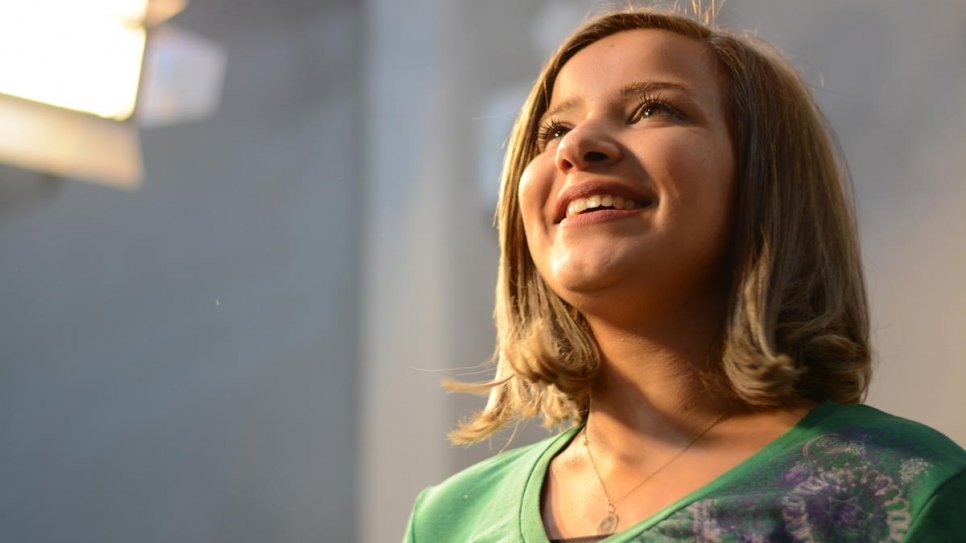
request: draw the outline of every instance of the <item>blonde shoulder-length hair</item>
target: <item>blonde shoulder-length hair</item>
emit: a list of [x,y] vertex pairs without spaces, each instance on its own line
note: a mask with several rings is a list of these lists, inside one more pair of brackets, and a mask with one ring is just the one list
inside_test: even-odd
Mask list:
[[553,55],[534,84],[511,133],[504,164],[496,222],[499,231],[500,253],[495,312],[497,338],[495,379],[485,383],[448,382],[451,389],[488,394],[487,406],[463,422],[449,437],[458,444],[480,441],[507,424],[541,414],[547,427],[582,420],[587,414],[590,385],[601,363],[600,352],[581,314],[549,289],[536,270],[529,253],[518,201],[518,186],[522,172],[538,152],[536,140],[539,120],[548,107],[554,82],[563,65],[586,45],[618,32],[640,29],[658,29],[673,32],[705,44],[715,57],[724,86],[727,117],[736,155],[735,217],[730,245],[731,282],[728,312],[719,346],[715,380],[724,392],[752,407],[776,406],[805,399],[855,403],[863,400],[871,374],[867,304],[855,222],[851,208],[847,171],[829,126],[797,72],[777,50],[752,37],[722,32],[688,17],[664,12],[630,10],[598,16],[573,33]]

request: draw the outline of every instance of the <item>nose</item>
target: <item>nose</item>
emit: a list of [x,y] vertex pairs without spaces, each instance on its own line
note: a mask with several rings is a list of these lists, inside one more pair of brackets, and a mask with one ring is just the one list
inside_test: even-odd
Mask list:
[[620,147],[612,140],[598,127],[587,125],[581,125],[573,128],[563,136],[558,144],[555,161],[556,167],[561,171],[565,173],[575,169],[581,170],[596,166],[606,165],[617,161],[621,155]]

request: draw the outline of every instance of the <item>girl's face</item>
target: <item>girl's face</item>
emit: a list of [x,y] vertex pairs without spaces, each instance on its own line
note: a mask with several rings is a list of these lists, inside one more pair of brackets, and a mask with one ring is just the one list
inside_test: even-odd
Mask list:
[[647,29],[621,32],[592,43],[570,59],[557,76],[539,136],[541,150],[526,168],[519,184],[519,200],[529,250],[540,275],[557,294],[581,310],[596,302],[638,304],[671,296],[679,302],[700,294],[713,285],[720,285],[730,228],[735,170],[734,154],[725,115],[725,106],[715,61],[703,44],[669,31]]

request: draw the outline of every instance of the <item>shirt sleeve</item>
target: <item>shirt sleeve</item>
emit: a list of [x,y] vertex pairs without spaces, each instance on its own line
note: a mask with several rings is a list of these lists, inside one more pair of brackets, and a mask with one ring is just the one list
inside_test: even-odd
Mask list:
[[931,496],[922,510],[912,523],[906,539],[906,543],[946,543],[954,541],[966,541],[966,470],[963,470],[948,480]]
[[417,497],[411,513],[403,539],[403,543],[416,543],[415,528],[418,510],[421,503],[428,490],[429,489],[424,489]]

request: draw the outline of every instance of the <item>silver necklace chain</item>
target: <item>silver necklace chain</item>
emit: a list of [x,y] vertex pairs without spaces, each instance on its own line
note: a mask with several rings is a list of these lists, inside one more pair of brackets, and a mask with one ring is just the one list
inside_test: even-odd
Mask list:
[[587,434],[587,425],[582,432],[582,442],[596,477],[607,501],[606,514],[598,523],[595,532],[599,535],[615,533],[620,519],[616,512],[616,505],[632,494],[681,456],[708,432],[726,417],[726,414],[721,414],[696,435],[683,447],[657,468],[645,477],[620,497],[612,500],[607,491],[606,487],[597,467],[590,449],[590,445]]

